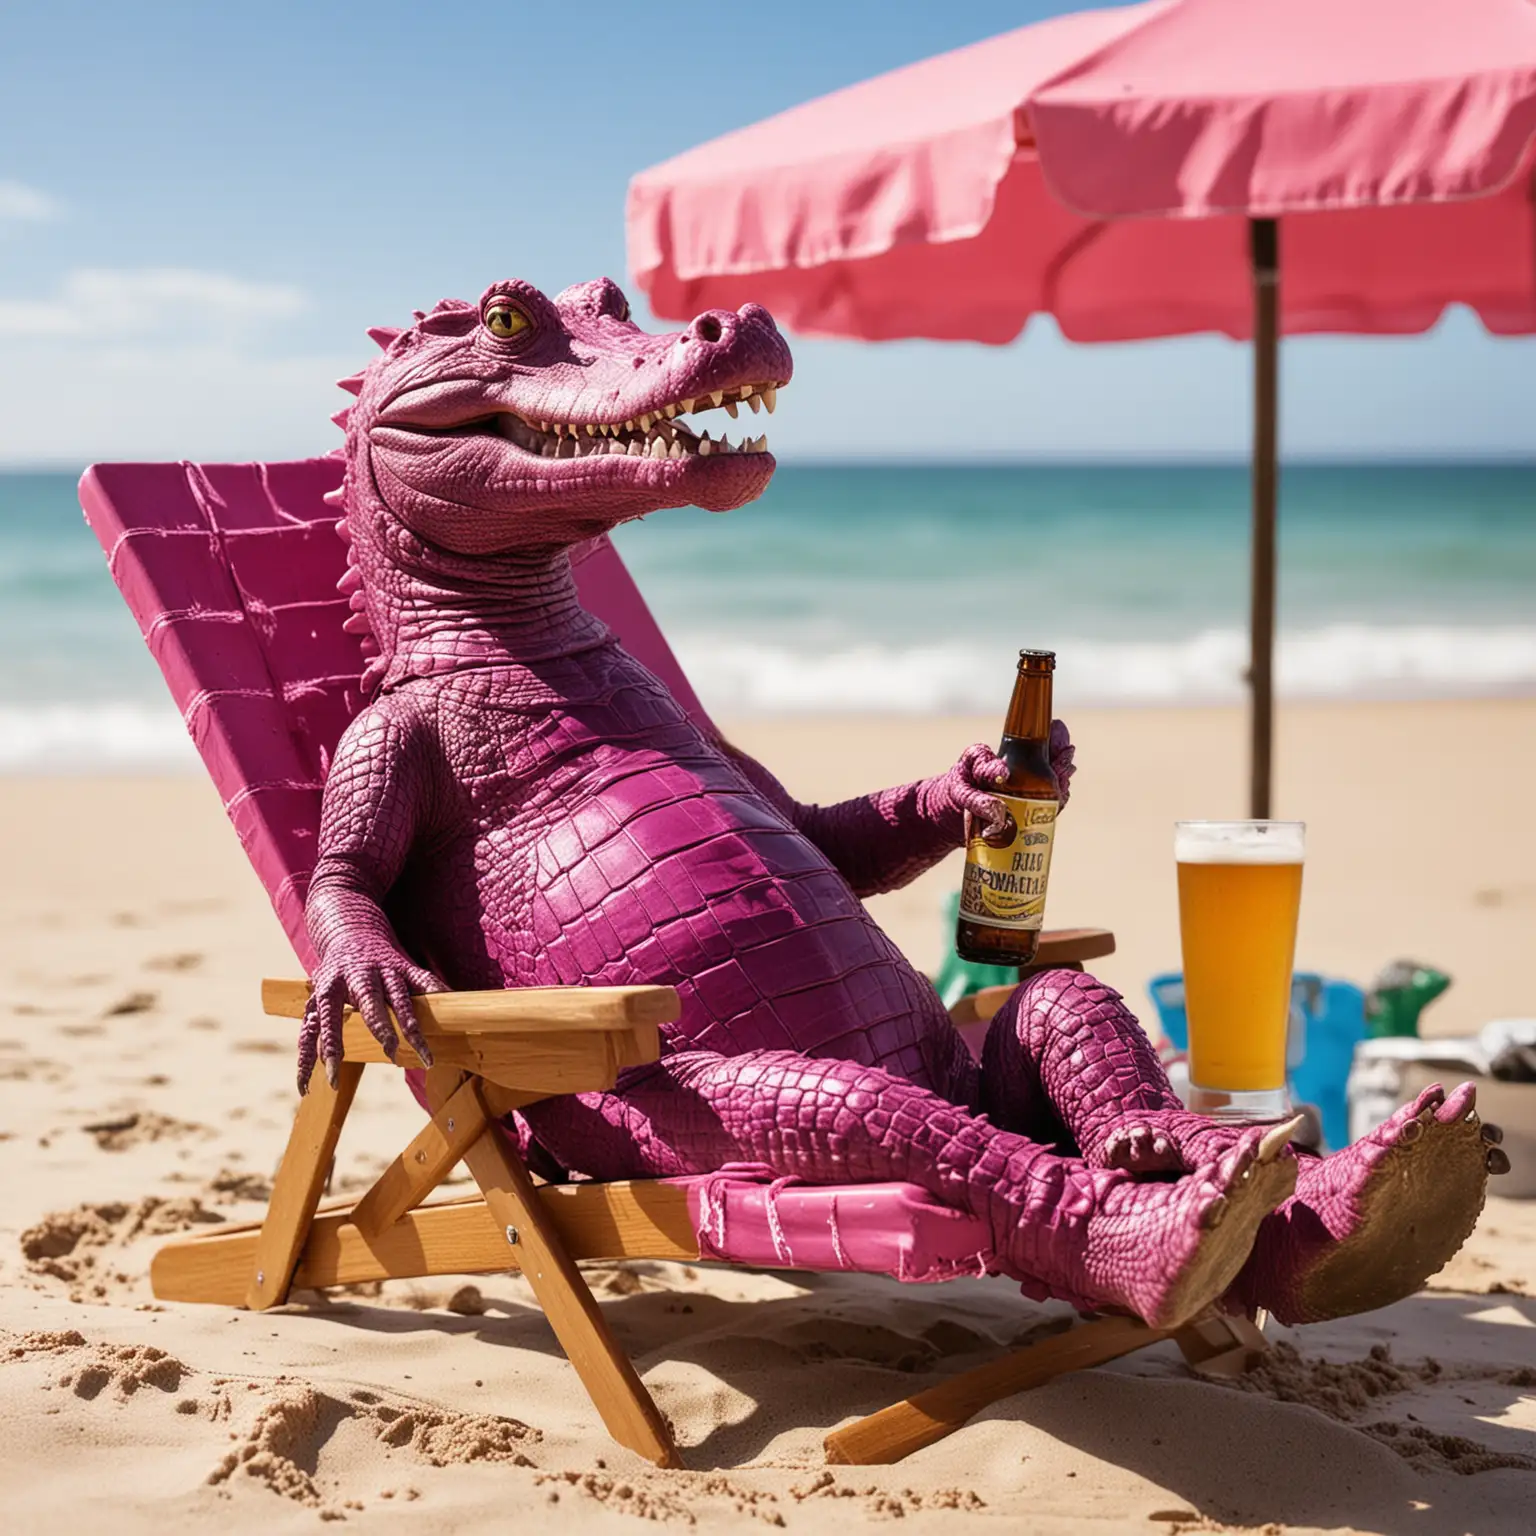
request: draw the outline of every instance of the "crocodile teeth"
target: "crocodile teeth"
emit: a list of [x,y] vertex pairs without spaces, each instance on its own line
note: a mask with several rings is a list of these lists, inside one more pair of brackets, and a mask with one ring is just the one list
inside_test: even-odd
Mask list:
[[566,460],[608,455],[682,461],[690,458],[742,453],[767,453],[767,436],[747,436],[736,445],[724,433],[717,439],[676,419],[718,405],[736,420],[743,401],[757,415],[765,404],[771,414],[775,408],[779,384],[762,383],[706,392],[663,405],[624,422],[548,422],[507,410],[496,418],[495,430],[524,450],[547,459]]

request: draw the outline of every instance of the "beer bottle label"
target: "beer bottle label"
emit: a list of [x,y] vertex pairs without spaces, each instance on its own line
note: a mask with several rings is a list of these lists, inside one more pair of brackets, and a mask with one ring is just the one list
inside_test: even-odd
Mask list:
[[978,834],[968,841],[961,893],[960,916],[963,920],[1011,930],[1038,930],[1042,928],[1058,804],[1055,800],[1025,799],[1001,794],[997,797],[1012,814],[1016,829],[1014,838],[1001,848],[990,845]]

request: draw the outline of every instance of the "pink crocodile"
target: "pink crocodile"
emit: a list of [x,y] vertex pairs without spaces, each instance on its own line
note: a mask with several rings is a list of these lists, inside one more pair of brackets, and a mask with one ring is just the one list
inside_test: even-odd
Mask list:
[[[653,982],[677,987],[683,1006],[656,1065],[628,1072],[613,1092],[540,1102],[508,1125],[536,1161],[599,1178],[706,1173],[736,1163],[812,1183],[907,1181],[985,1223],[989,1266],[1043,1295],[1175,1325],[1223,1294],[1299,1319],[1380,1304],[1413,1289],[1462,1243],[1480,1208],[1487,1167],[1504,1157],[1479,1134],[1470,1089],[1425,1095],[1364,1144],[1324,1161],[1295,1159],[1280,1129],[1218,1127],[1182,1112],[1136,1022],[1114,991],[1070,971],[1032,977],[994,1022],[978,1067],[928,984],[869,917],[859,898],[905,884],[962,842],[964,815],[998,821],[995,754],[975,745],[944,775],[827,807],[798,804],[764,768],[703,729],[577,600],[569,550],[629,519],[682,503],[724,512],[760,496],[775,469],[764,439],[712,439],[680,419],[705,410],[772,409],[792,370],[789,349],[762,307],[707,311],[680,333],[650,336],[633,324],[620,289],[602,279],[549,298],[522,280],[494,284],[476,305],[446,300],[402,332],[373,332],[386,351],[353,381],[343,491],[353,628],[368,639],[367,705],[347,729],[331,765],[306,921],[320,960],[298,1055],[301,1088],[319,1059],[335,1072],[342,1005],[350,999],[389,1050],[396,1039],[388,1010],[423,1056],[409,994],[438,989]],[[1065,781],[1072,749],[1058,728],[1053,751]]]

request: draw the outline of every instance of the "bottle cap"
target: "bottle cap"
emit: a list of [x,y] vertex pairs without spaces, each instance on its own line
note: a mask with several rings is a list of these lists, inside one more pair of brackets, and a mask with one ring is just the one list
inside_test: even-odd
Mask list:
[[1056,653],[1050,650],[1030,649],[1021,649],[1018,654],[1021,665],[1032,662],[1045,664],[1049,668],[1054,668]]

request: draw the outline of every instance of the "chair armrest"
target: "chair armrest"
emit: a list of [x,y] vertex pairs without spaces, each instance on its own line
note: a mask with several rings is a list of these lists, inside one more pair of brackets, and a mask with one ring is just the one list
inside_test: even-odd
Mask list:
[[1041,933],[1035,958],[1030,964],[1035,967],[1077,964],[1113,954],[1117,946],[1112,931],[1094,928],[1078,928],[1059,930],[1047,930]]
[[[413,998],[423,1034],[437,1064],[472,1072],[512,1092],[502,1108],[557,1094],[607,1090],[623,1069],[656,1061],[660,1054],[659,1025],[677,1019],[681,1007],[676,990],[661,986],[557,987],[419,994]],[[391,1060],[350,1005],[342,1015],[343,1060],[382,1064]],[[302,1018],[311,990],[308,980],[267,980],[262,985],[263,1006],[268,1015]],[[393,1062],[397,1067],[418,1068],[424,1063],[402,1039]]]
[[[1048,930],[1041,933],[1035,958],[1023,971],[1025,977],[1039,970],[1058,967],[1081,969],[1084,961],[1114,954],[1116,947],[1115,937],[1110,930],[1081,928],[1061,930]],[[985,1024],[997,1013],[1014,989],[1013,983],[983,987],[962,996],[949,1008],[951,1022],[963,1031]],[[981,1031],[968,1041],[978,1055],[985,1030]]]
[[[680,1016],[680,1000],[675,989],[664,986],[639,985],[611,987],[552,987],[417,994],[412,1001],[424,1030],[460,1034],[514,1034],[577,1031],[611,1031],[672,1022]],[[302,1018],[312,989],[307,979],[268,979],[262,981],[262,1007],[269,1016]]]

